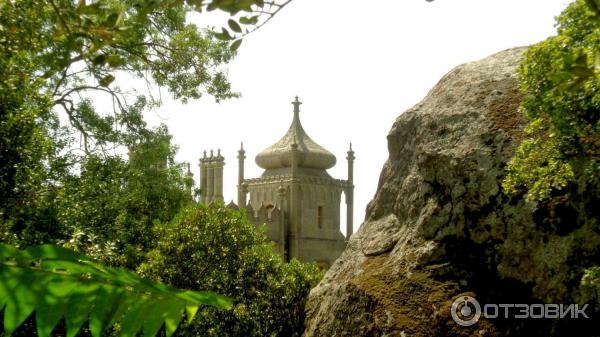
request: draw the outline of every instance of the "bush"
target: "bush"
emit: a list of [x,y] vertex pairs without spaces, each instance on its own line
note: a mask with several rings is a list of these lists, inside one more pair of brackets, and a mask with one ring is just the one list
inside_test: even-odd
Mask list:
[[232,311],[219,311],[209,307],[201,308],[190,327],[177,330],[179,335],[196,336],[300,336],[303,330],[304,306],[309,291],[318,282],[322,275],[316,265],[301,263],[295,260],[285,264],[264,234],[264,228],[258,229],[248,221],[244,212],[225,208],[221,205],[214,208],[196,204],[181,211],[171,223],[159,226],[157,248],[151,251],[139,269],[140,274],[176,287],[194,290],[210,290],[234,299],[234,306]]

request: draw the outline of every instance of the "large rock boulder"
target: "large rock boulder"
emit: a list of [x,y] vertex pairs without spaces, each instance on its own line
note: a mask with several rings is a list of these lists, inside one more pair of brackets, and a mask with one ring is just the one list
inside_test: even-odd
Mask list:
[[521,196],[510,197],[503,193],[501,186],[505,166],[513,155],[526,122],[518,108],[521,100],[516,73],[524,48],[515,48],[495,54],[485,59],[459,66],[443,77],[421,102],[398,117],[388,136],[389,157],[382,170],[376,195],[367,208],[366,220],[350,241],[346,250],[328,271],[320,284],[312,290],[307,305],[306,336],[561,336],[590,335],[597,318],[573,320],[530,319],[480,319],[476,325],[466,327],[455,324],[450,315],[452,302],[459,296],[471,296],[483,303],[575,303],[589,300],[579,287],[583,268],[599,262],[600,233],[598,222],[582,220],[567,202],[541,206],[524,200]]

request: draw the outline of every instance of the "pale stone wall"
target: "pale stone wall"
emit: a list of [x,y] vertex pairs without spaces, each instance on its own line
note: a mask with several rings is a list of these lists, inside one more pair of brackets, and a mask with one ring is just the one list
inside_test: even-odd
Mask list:
[[[341,253],[345,247],[345,236],[339,231],[341,194],[344,187],[341,181],[330,178],[328,179],[308,180],[310,182],[296,183],[297,193],[297,200],[292,201],[290,191],[292,180],[290,176],[280,176],[276,178],[271,177],[246,180],[249,198],[248,207],[249,220],[258,225],[264,223],[268,226],[267,236],[276,243],[278,250],[282,249],[282,238],[287,238],[287,235],[282,236],[282,223],[285,227],[285,233],[289,234],[291,229],[297,224],[298,232],[296,238],[298,242],[297,257],[293,254],[289,257],[295,257],[303,261],[317,262],[325,266],[330,266]],[[277,219],[268,215],[266,209],[271,207],[275,209],[282,209],[282,213],[277,215]],[[279,200],[279,190],[282,186],[286,192],[284,200]],[[294,208],[299,209],[296,220],[290,216]],[[318,213],[319,205],[322,209],[321,218],[321,226],[319,226]]]

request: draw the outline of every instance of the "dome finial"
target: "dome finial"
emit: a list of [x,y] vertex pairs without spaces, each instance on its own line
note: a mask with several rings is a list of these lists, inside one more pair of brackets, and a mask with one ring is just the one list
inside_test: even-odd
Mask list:
[[300,103],[298,96],[295,96],[295,100],[291,103],[294,105],[294,113],[296,113],[300,112],[300,110],[299,108],[302,103],[301,101]]

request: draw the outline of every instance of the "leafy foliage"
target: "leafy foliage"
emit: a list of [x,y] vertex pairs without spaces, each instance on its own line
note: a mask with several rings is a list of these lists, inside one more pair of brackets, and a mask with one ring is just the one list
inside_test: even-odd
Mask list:
[[25,250],[19,250],[11,246],[0,244],[0,308],[4,308],[4,333],[10,335],[32,312],[36,311],[36,323],[38,336],[42,337],[49,336],[60,320],[65,317],[68,337],[75,336],[85,321],[89,321],[89,326],[93,337],[100,337],[106,328],[119,322],[119,336],[135,336],[138,331],[143,330],[145,336],[154,336],[164,324],[167,336],[173,335],[185,312],[190,322],[201,305],[209,305],[218,310],[231,308],[231,302],[228,298],[207,292],[182,291],[157,283],[152,283],[124,269],[106,267],[95,262],[84,256],[67,249],[49,245],[31,247]]
[[183,173],[183,166],[174,162],[175,149],[171,144],[168,132],[165,127],[144,132],[145,140],[130,147],[129,161],[117,155],[109,156],[90,154],[80,160],[78,174],[63,174],[58,185],[50,185],[47,192],[40,197],[40,204],[37,209],[32,207],[40,216],[25,214],[20,217],[14,215],[0,225],[4,242],[24,246],[46,243],[56,243],[82,252],[108,265],[126,267],[135,270],[147,251],[154,247],[156,240],[152,228],[156,221],[169,221],[184,206],[192,202],[188,178]]
[[159,227],[159,241],[157,247],[148,254],[147,260],[138,270],[141,274],[176,287],[197,290],[212,290],[235,299],[232,311],[221,311],[208,307],[201,308],[191,327],[179,330],[178,335],[193,336],[300,336],[303,330],[303,309],[309,290],[320,280],[321,274],[315,264],[304,264],[294,260],[289,263],[284,263],[264,234],[248,222],[244,212],[227,209],[221,205],[212,209],[199,204],[183,210],[172,222]]
[[597,196],[600,187],[600,0],[576,0],[557,19],[558,35],[551,37],[527,50],[522,64],[519,70],[522,89],[525,95],[522,104],[522,108],[532,120],[528,137],[522,144],[516,156],[509,165],[507,178],[504,183],[505,189],[511,192],[524,191],[528,193],[528,199],[540,201],[550,198],[553,191],[557,192],[568,186],[577,186],[575,190],[586,191]]
[[[525,96],[521,106],[531,120],[524,139],[508,167],[508,173],[503,183],[504,189],[510,193],[525,192],[527,199],[537,202],[549,210],[554,217],[566,216],[571,231],[580,226],[588,226],[597,232],[600,218],[597,207],[600,203],[600,0],[575,0],[557,19],[558,34],[529,48],[526,52],[519,71],[522,90]],[[592,289],[595,295],[589,297],[597,301],[600,288],[600,270],[597,266],[585,270],[582,282],[583,289]],[[583,253],[580,259],[586,261]],[[562,214],[566,210],[574,210]]]
[[595,266],[584,270],[584,272],[581,281],[581,287],[582,299],[587,302],[596,303],[595,310],[596,308],[596,312],[600,311],[600,266]]
[[109,265],[126,267],[134,270],[143,259],[147,251],[154,247],[156,238],[152,229],[155,222],[166,222],[172,219],[182,207],[192,202],[191,194],[187,187],[182,165],[174,162],[175,149],[170,142],[171,138],[165,127],[147,136],[148,140],[130,148],[128,162],[117,156],[104,158],[94,155],[87,156],[81,163],[81,173],[76,176],[70,176],[64,180],[64,185],[59,189],[56,201],[58,211],[57,220],[64,228],[66,238],[61,241],[67,246],[83,252]]
[[[94,1],[48,0],[0,1],[0,164],[0,241],[23,247],[49,242],[67,246],[90,255],[106,264],[134,269],[168,229],[155,230],[156,224],[169,222],[178,211],[190,203],[191,181],[173,159],[174,150],[166,128],[150,129],[143,120],[143,111],[159,106],[161,93],[156,87],[165,87],[172,96],[184,102],[209,94],[218,101],[239,96],[231,89],[224,67],[234,56],[244,36],[264,24],[291,1],[156,0],[104,0]],[[106,268],[79,255],[75,261],[62,251],[55,256],[36,255],[34,247],[13,260],[3,262],[0,277],[8,282],[1,295],[18,295],[8,300],[4,312],[8,334],[34,310],[38,308],[36,328],[46,336],[62,315],[66,316],[68,333],[73,335],[89,313],[91,332],[97,337],[106,326],[119,320],[121,334],[132,335],[140,328],[139,315],[148,318],[143,325],[144,334],[153,334],[164,320],[169,334],[179,322],[182,301],[201,300],[192,294],[145,283],[126,270]],[[297,331],[302,322],[302,304],[310,286],[316,282],[315,268],[297,263],[282,264],[262,236],[244,241],[247,245],[237,246],[235,235],[224,249],[244,254],[246,277],[231,269],[219,276],[220,284],[233,295],[241,294],[246,282],[250,285],[236,316],[244,319],[230,326],[240,331]],[[202,30],[185,20],[190,13],[219,10],[230,14],[226,24],[219,32]],[[213,319],[204,326],[197,317],[193,329],[215,326],[211,333],[227,330],[224,322],[234,322],[234,316],[203,308],[202,313]],[[130,90],[135,82],[150,87],[146,93]],[[128,295],[118,308],[116,298],[120,293]],[[249,281],[262,275],[271,275],[267,281]],[[165,296],[163,302],[156,304],[156,292]],[[128,162],[119,155],[128,150],[130,155]],[[213,252],[218,241],[209,236]],[[109,104],[100,104],[103,94]],[[219,322],[217,317],[226,317],[227,321]],[[25,287],[35,290],[27,295]],[[246,223],[246,235],[252,226]],[[195,279],[194,288],[201,288]],[[152,310],[158,307],[167,311]]]
[[546,123],[543,118],[538,118],[530,123],[525,132],[528,138],[523,140],[509,166],[509,173],[503,183],[504,189],[514,193],[518,192],[516,186],[527,186],[527,198],[531,200],[545,200],[549,198],[551,190],[559,190],[567,186],[574,178],[573,170],[569,164],[564,161],[559,149],[559,144],[556,138],[548,134]]
[[590,289],[595,293],[593,297],[595,298],[598,303],[600,299],[600,267],[596,266],[597,267],[592,267],[584,271],[584,275],[581,282],[582,286],[586,287]]
[[[46,242],[61,235],[54,230],[57,211],[53,204],[64,177],[77,172],[81,160],[90,154],[106,157],[147,140],[149,131],[141,115],[145,109],[160,104],[160,93],[152,89],[155,85],[167,88],[174,97],[183,101],[198,98],[207,93],[218,101],[238,95],[231,90],[224,67],[236,54],[227,41],[218,40],[213,31],[203,30],[185,21],[189,13],[217,10],[227,12],[239,26],[259,27],[287,3],[265,3],[261,0],[237,1],[160,0],[156,1],[128,0],[73,1],[69,0],[26,0],[18,1],[0,0],[0,146],[0,220],[18,231],[27,228],[35,229],[27,242]],[[135,82],[151,88],[145,94],[130,88]],[[0,236],[3,240],[20,240],[11,233],[2,232]],[[104,95],[110,102],[102,106],[94,104]],[[241,35],[234,44],[239,47]]]

